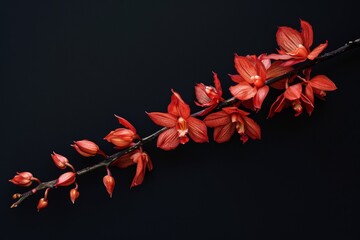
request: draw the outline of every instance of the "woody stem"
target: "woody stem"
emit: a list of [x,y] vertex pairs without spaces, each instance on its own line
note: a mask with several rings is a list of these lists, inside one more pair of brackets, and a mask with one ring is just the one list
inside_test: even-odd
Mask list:
[[[294,69],[282,75],[266,80],[264,84],[267,85],[271,84],[283,79],[289,78],[297,74],[303,70],[311,67],[319,63],[327,60],[337,56],[350,50],[360,47],[360,38],[353,41],[350,41],[343,46],[319,56],[312,61],[308,61],[298,66]],[[109,156],[105,156],[105,159],[97,164],[84,168],[75,173],[79,176],[85,174],[102,167],[107,167],[109,166],[120,157],[133,151],[139,148],[143,145],[155,139],[163,132],[168,129],[165,127],[140,140],[134,145],[125,149],[115,153]],[[27,192],[23,193],[15,203],[10,207],[12,208],[16,207],[24,200],[28,197],[34,194],[39,190],[50,188],[54,188],[57,181],[57,179],[41,183],[35,188]],[[207,114],[212,112],[234,104],[239,100],[234,97],[222,101],[216,108]],[[201,110],[191,115],[193,116],[198,116],[205,110]]]

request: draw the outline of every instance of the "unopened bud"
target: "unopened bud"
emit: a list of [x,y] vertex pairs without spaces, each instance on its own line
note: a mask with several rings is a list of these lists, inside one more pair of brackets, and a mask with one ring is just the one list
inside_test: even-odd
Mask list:
[[97,153],[101,152],[98,145],[91,141],[87,140],[82,140],[78,141],[74,141],[74,145],[70,145],[75,148],[76,151],[80,154],[85,157],[95,156]]
[[17,199],[21,197],[21,194],[20,193],[17,193],[13,194],[12,198],[15,199]]
[[54,163],[57,167],[61,169],[65,169],[67,166],[68,162],[69,162],[67,158],[61,155],[54,152],[53,153],[52,155],[51,153],[52,160],[53,158]]
[[75,188],[74,188],[70,190],[70,198],[73,204],[74,204],[76,199],[78,198],[80,194],[78,190]]
[[14,176],[13,179],[9,180],[11,182],[16,185],[26,187],[30,186],[32,183],[32,181],[35,181],[40,182],[40,180],[36,178],[33,177],[32,173],[28,172],[17,172],[17,175]]
[[38,212],[39,211],[47,207],[48,205],[48,200],[44,199],[46,198],[41,198],[38,203],[37,208]]
[[68,186],[74,183],[76,178],[76,173],[74,172],[67,172],[63,174],[57,179],[57,181],[55,185],[55,187],[62,186]]
[[111,198],[112,196],[112,194],[115,186],[115,182],[114,178],[110,175],[107,175],[103,177],[103,182],[109,195],[110,195]]

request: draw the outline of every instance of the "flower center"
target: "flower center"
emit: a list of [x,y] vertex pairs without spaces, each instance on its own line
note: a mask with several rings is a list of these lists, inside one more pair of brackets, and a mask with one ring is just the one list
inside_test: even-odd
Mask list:
[[210,99],[215,99],[213,98],[217,97],[218,93],[217,93],[216,89],[210,86],[206,86],[205,89],[206,94],[207,94]]
[[253,76],[252,75],[250,79],[253,81],[253,82],[256,87],[259,88],[263,86],[264,86],[264,82],[262,78],[263,77],[261,77],[257,75]]
[[298,113],[301,113],[303,109],[300,101],[298,99],[292,102],[293,109]]
[[235,123],[235,127],[238,133],[240,134],[244,134],[245,130],[245,128],[244,124],[240,121],[239,120],[239,116],[236,114],[232,114],[231,117],[231,121],[234,125]]
[[188,132],[188,125],[185,119],[181,117],[180,116],[176,125],[176,129],[178,132],[179,137],[184,137]]

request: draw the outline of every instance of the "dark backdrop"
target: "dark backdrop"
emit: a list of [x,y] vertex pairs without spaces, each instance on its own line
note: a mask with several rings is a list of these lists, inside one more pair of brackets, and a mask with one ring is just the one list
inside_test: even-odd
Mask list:
[[360,50],[354,50],[315,67],[314,73],[327,75],[338,85],[338,90],[328,94],[326,102],[317,101],[313,116],[304,115],[294,119],[292,111],[285,111],[269,120],[266,116],[270,105],[276,96],[271,94],[264,104],[264,109],[253,117],[262,127],[262,141],[248,141],[244,146],[235,135],[227,144],[195,144],[191,142],[173,151],[166,152],[156,148],[153,142],[145,146],[153,159],[154,171],[147,174],[143,185],[129,190],[135,168],[112,170],[117,185],[110,200],[101,182],[106,170],[99,170],[78,178],[80,197],[74,206],[70,201],[67,188],[50,191],[48,208],[38,214],[35,207],[42,192],[28,199],[16,209],[10,209],[12,194],[24,190],[9,183],[16,171],[30,171],[42,180],[50,180],[62,173],[52,163],[50,152],[55,151],[68,157],[77,169],[93,164],[101,159],[86,159],[78,156],[70,146],[73,140],[87,138],[95,141],[108,152],[113,152],[112,146],[101,139],[111,130],[119,126],[113,114],[121,115],[133,123],[143,137],[160,129],[148,119],[144,111],[165,111],[171,95],[170,88],[177,90],[195,111],[193,87],[197,82],[212,83],[212,71],[216,71],[222,81],[226,97],[230,97],[227,89],[232,83],[227,74],[234,74],[233,55],[257,54],[274,52],[276,48],[275,34],[278,26],[286,25],[298,29],[300,17],[313,25],[315,36],[314,45],[329,40],[328,52],[359,36],[358,9],[354,6],[356,1],[341,2],[321,1],[141,1],[2,1],[0,5],[1,17],[0,45],[1,119],[1,229],[2,239],[139,239],[144,237],[156,239],[359,239],[359,119],[355,116],[359,108],[358,91]]

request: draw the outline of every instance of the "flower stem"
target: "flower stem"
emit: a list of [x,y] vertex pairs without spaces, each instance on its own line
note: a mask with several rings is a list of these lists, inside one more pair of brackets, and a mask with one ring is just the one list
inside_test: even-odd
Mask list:
[[[335,50],[326,53],[318,57],[311,61],[308,61],[296,67],[295,69],[284,74],[283,75],[272,78],[265,81],[265,85],[269,85],[285,78],[288,78],[297,74],[301,71],[305,69],[309,68],[319,63],[327,60],[337,56],[350,50],[360,47],[360,38],[349,42]],[[115,161],[120,157],[133,151],[139,148],[143,145],[155,139],[163,132],[168,129],[165,127],[146,137],[139,140],[136,144],[125,149],[115,153],[109,156],[104,155],[105,159],[97,164],[84,168],[75,173],[79,176],[88,173],[102,167],[108,167]],[[15,208],[24,200],[28,197],[34,194],[38,191],[43,189],[54,188],[57,181],[56,179],[50,181],[41,183],[36,187],[31,190],[21,194],[17,201],[11,205],[11,208]],[[234,96],[230,98],[225,100],[220,103],[217,108],[207,114],[212,112],[234,104],[238,101]],[[202,110],[191,115],[193,116],[198,116],[204,111]]]

